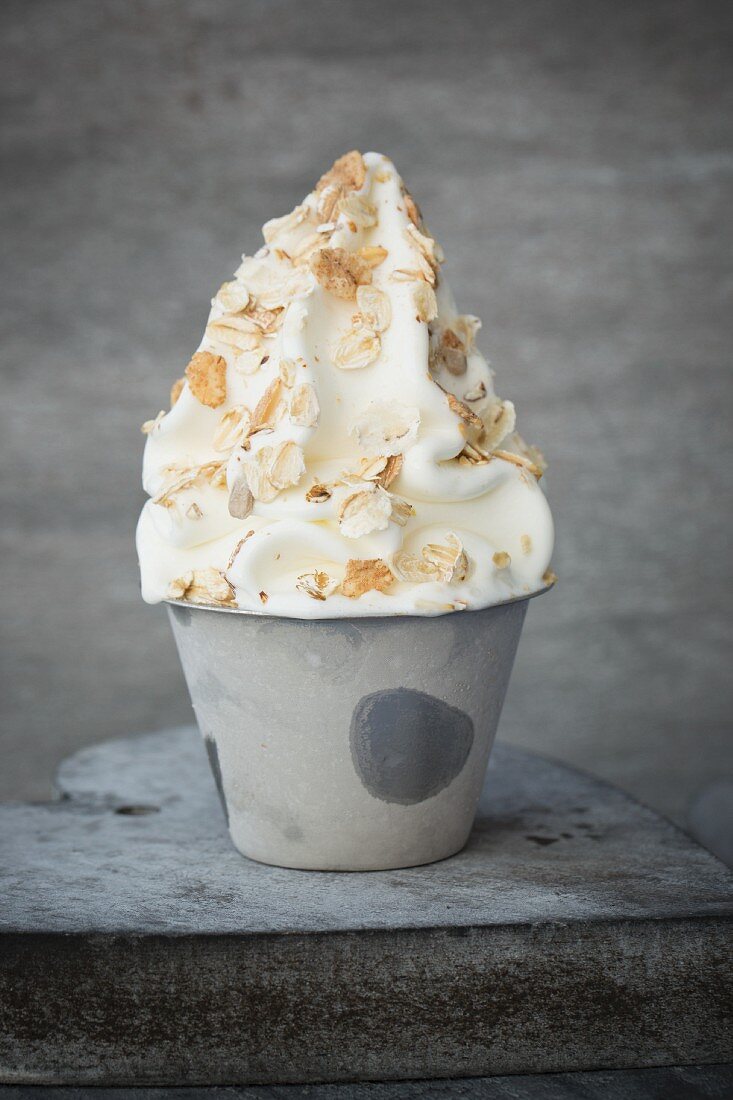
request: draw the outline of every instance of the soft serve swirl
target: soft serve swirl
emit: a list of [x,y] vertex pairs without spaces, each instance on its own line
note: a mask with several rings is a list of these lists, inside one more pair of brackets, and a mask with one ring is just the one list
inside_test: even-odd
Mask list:
[[142,484],[150,497],[139,519],[137,541],[145,600],[176,599],[299,618],[439,613],[483,607],[535,591],[547,585],[554,536],[551,514],[539,484],[543,459],[516,434],[514,406],[495,395],[491,370],[474,343],[479,321],[458,313],[441,269],[443,256],[390,160],[377,154],[352,152],[338,160],[296,210],[263,226],[265,246],[243,264],[214,297],[202,344],[171,392],[171,410],[148,422]]

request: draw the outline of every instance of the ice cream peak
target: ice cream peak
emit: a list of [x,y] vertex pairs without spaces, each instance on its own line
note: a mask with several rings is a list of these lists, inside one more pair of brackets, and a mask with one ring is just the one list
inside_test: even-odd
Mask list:
[[145,424],[144,488],[150,497],[140,517],[137,539],[145,600],[176,599],[300,618],[433,613],[483,607],[535,591],[546,585],[554,535],[551,515],[540,486],[543,458],[516,433],[514,405],[495,396],[491,368],[476,347],[477,317],[458,314],[441,268],[444,256],[392,163],[380,154],[352,152],[338,159],[299,207],[263,226],[265,245],[252,257],[244,257],[232,280],[223,284],[213,300],[202,343],[171,392],[171,409]]

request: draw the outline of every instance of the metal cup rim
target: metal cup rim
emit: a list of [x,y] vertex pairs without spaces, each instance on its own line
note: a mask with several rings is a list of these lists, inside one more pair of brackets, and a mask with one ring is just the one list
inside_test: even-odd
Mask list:
[[478,614],[522,602],[526,602],[551,590],[557,582],[553,579],[549,584],[530,593],[515,597],[479,608],[467,608],[462,611],[443,612],[436,615],[403,614],[387,615],[376,614],[348,616],[333,615],[314,618],[295,616],[274,615],[263,612],[210,604],[198,604],[183,600],[165,599],[163,602],[173,607],[181,607],[190,610],[245,616],[262,620],[310,623],[342,621],[352,623],[363,621],[379,621],[383,622],[413,620],[421,621],[453,615]]

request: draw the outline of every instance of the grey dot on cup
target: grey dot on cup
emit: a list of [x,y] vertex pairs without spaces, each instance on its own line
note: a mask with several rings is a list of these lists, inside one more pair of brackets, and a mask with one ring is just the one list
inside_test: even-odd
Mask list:
[[427,693],[405,688],[397,688],[365,695],[353,710],[350,733],[351,756],[357,773],[369,793],[384,801],[406,805],[415,804],[435,795],[448,786],[463,769],[473,744],[474,730],[472,719],[464,712]]
[[205,736],[204,741],[210,765],[225,816],[228,824],[229,820],[228,808],[224,791],[217,746],[215,742],[212,738]]

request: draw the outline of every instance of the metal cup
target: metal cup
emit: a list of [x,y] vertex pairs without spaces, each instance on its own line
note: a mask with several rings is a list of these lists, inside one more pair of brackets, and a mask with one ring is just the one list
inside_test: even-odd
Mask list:
[[233,842],[242,855],[264,863],[304,869],[367,871],[420,865],[448,857],[463,848],[471,828],[529,600],[521,599],[484,609],[427,617],[406,616],[302,621],[170,601],[169,614],[197,720],[207,748]]

